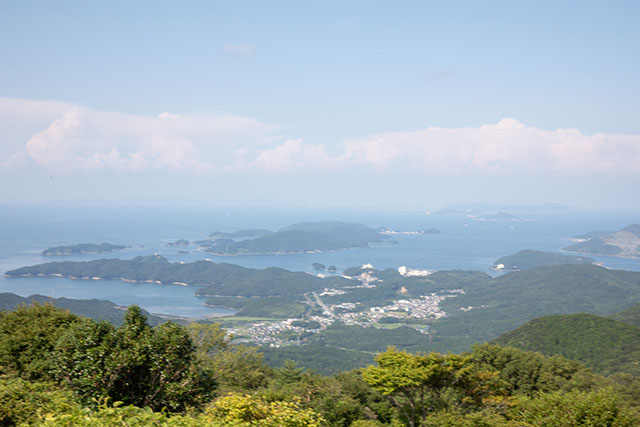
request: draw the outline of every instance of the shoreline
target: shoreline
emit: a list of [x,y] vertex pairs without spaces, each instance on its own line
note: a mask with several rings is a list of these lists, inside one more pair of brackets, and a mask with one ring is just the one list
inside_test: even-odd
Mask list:
[[562,249],[559,250],[563,252],[575,254],[588,255],[613,258],[629,259],[636,260],[640,260],[640,255],[636,256],[628,255],[616,255],[608,254],[610,255],[602,254],[585,252],[573,251]]
[[[370,249],[370,244],[365,246],[359,246],[339,248],[335,249],[319,250],[298,251],[284,252],[252,252],[230,253],[225,253],[211,252],[206,250],[206,247],[199,247],[197,250],[210,255],[225,257],[231,256],[258,255],[286,255],[309,254],[315,254],[332,253],[347,250]],[[372,244],[391,245],[399,244],[397,241],[383,241],[379,242],[371,242]]]
[[171,285],[187,287],[194,287],[207,286],[206,284],[198,285],[192,285],[182,282],[171,282],[169,283],[158,280],[139,280],[123,278],[107,278],[95,276],[85,276],[79,277],[55,273],[43,274],[45,273],[33,274],[29,273],[25,274],[21,274],[9,275],[5,273],[2,277],[9,278],[34,277],[58,277],[73,280],[110,280],[119,281],[127,283],[146,283],[160,285]]

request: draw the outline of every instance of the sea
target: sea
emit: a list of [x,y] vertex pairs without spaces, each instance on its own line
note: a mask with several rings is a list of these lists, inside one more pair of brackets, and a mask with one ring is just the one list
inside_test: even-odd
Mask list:
[[[371,264],[378,269],[406,267],[433,270],[475,270],[498,275],[490,269],[496,259],[523,249],[533,249],[560,253],[562,248],[572,243],[571,237],[595,230],[618,230],[632,223],[640,223],[640,211],[584,210],[545,205],[509,208],[509,219],[491,219],[498,209],[485,207],[461,208],[443,211],[388,209],[256,209],[157,207],[32,207],[0,206],[0,273],[24,266],[56,261],[85,261],[101,258],[129,259],[141,255],[159,254],[174,262],[188,262],[205,259],[218,263],[230,263],[252,268],[277,267],[316,274],[312,267],[313,262],[336,266],[339,271],[349,267]],[[437,228],[440,234],[397,234],[392,237],[398,244],[375,244],[367,248],[321,253],[262,255],[216,256],[199,251],[196,245],[177,247],[167,245],[179,239],[201,240],[214,231],[233,231],[250,228],[278,229],[291,224],[306,221],[335,221],[358,222],[373,228],[385,227],[390,230],[407,231]],[[196,288],[173,285],[163,285],[105,280],[75,280],[53,277],[9,278],[2,276],[0,280],[0,292],[9,292],[24,296],[35,294],[80,299],[105,299],[122,306],[136,304],[153,313],[193,318],[232,314],[230,309],[204,306],[204,300],[195,296]],[[61,256],[42,256],[41,251],[49,247],[73,244],[104,242],[126,245],[127,249],[110,253]],[[591,256],[608,268],[640,271],[640,259]]]

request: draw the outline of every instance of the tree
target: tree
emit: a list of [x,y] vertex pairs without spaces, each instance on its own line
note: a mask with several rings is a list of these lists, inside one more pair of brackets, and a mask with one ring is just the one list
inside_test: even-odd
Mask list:
[[196,347],[195,355],[199,364],[211,372],[217,383],[219,390],[228,391],[239,391],[254,390],[263,385],[266,380],[268,368],[263,362],[263,356],[254,348],[241,345],[230,344],[231,336],[217,324],[205,324],[193,322],[186,327]]
[[67,328],[79,320],[79,317],[72,314],[65,310],[59,309],[50,304],[41,305],[36,303],[31,306],[21,306],[12,312],[0,313],[0,372],[30,380],[51,379],[52,363],[52,355],[57,341]]
[[214,384],[210,375],[196,363],[194,345],[186,329],[172,322],[166,322],[155,328],[150,327],[138,306],[132,306],[127,311],[124,324],[116,329],[105,323],[97,323],[87,319],[68,329],[57,344],[55,358],[57,379],[70,387],[86,401],[105,398],[155,410],[165,408],[171,411],[181,411],[187,406],[197,406],[203,404],[211,394]]
[[519,395],[533,396],[540,392],[548,392],[567,388],[575,382],[582,381],[585,389],[593,385],[593,380],[589,379],[588,371],[577,362],[566,359],[560,356],[546,357],[539,353],[520,350],[512,347],[504,347],[488,344],[474,345],[470,355],[474,363],[485,369],[491,369],[499,371],[498,379],[502,381],[505,393]]
[[624,408],[619,404],[617,396],[609,388],[592,392],[571,392],[567,393],[555,392],[541,394],[534,399],[523,397],[518,405],[512,408],[511,419],[522,423],[528,423],[535,426],[546,427],[565,426],[570,427],[575,426],[630,427],[639,425],[640,419],[637,414]]
[[443,355],[438,353],[418,354],[411,354],[404,351],[397,351],[395,347],[389,347],[386,351],[377,355],[375,360],[377,365],[364,368],[362,374],[364,381],[389,398],[392,404],[402,410],[411,426],[415,426],[418,418],[424,422],[429,412],[452,404],[458,409],[471,402],[476,402],[489,393],[491,380],[495,374],[490,372],[477,372],[469,357],[450,354]]

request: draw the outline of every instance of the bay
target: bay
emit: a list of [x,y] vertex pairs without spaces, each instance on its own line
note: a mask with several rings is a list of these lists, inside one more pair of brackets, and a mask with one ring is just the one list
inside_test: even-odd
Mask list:
[[[172,261],[189,262],[202,259],[237,264],[252,268],[280,267],[290,270],[314,273],[310,264],[317,262],[339,269],[370,263],[379,269],[405,267],[437,270],[461,269],[482,271],[495,275],[489,268],[497,258],[526,248],[556,252],[571,243],[571,236],[594,230],[616,230],[640,220],[639,212],[588,211],[536,212],[517,212],[518,217],[525,220],[488,221],[470,217],[471,213],[460,212],[450,215],[427,215],[425,211],[353,210],[265,210],[161,208],[142,208],[16,207],[0,206],[0,272],[28,265],[54,261],[83,261],[100,258],[116,258],[129,259],[139,255],[160,254]],[[369,248],[320,253],[269,255],[215,256],[197,250],[197,246],[171,247],[166,244],[179,239],[196,240],[205,238],[211,231],[234,231],[245,228],[265,228],[274,230],[296,222],[335,220],[363,223],[374,228],[383,226],[389,229],[411,231],[436,227],[441,234],[395,235],[396,245],[374,245]],[[137,304],[153,313],[192,317],[233,313],[228,309],[208,307],[194,293],[196,288],[177,286],[115,281],[73,280],[58,278],[10,278],[1,277],[0,292],[12,292],[24,297],[36,293],[55,297],[108,299],[119,305]],[[111,253],[47,257],[39,254],[44,248],[61,245],[102,242],[129,245],[128,249]],[[640,271],[640,260],[609,257],[593,257],[608,267]]]

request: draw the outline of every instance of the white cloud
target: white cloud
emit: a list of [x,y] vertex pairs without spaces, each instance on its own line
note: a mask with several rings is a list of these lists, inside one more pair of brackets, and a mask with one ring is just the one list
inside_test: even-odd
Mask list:
[[474,128],[442,128],[432,127],[422,130],[407,132],[389,132],[346,142],[342,161],[368,165],[378,169],[389,170],[401,167],[410,168],[427,173],[445,174],[452,173],[489,173],[493,174],[558,172],[563,173],[617,173],[640,174],[640,135],[602,134],[586,135],[575,129],[545,130],[527,126],[517,120],[506,118],[493,125],[485,125]]
[[[147,170],[164,170],[198,172],[221,169],[228,165],[234,150],[252,148],[254,152],[275,139],[271,134],[279,127],[241,116],[224,114],[173,114],[165,112],[156,116],[149,116],[97,111],[80,106],[64,104],[64,108],[59,108],[49,111],[49,123],[42,127],[42,119],[38,116],[37,125],[31,125],[31,132],[20,139],[20,145],[12,142],[10,151],[3,153],[6,160],[2,167],[23,166],[26,157],[37,165],[61,172],[68,172],[107,169],[135,172]],[[18,100],[20,106],[29,101]],[[34,104],[36,111],[39,104]]]
[[78,105],[0,98],[1,167],[6,170],[35,165],[52,171],[69,173],[99,170],[113,170],[132,173],[154,170],[184,173],[201,172],[255,174],[268,173],[299,174],[322,171],[349,173],[354,169],[367,170],[377,174],[407,173],[438,176],[459,175],[499,175],[556,173],[577,176],[594,173],[614,175],[640,175],[640,135],[604,134],[586,135],[576,129],[545,130],[525,125],[517,120],[506,118],[494,124],[463,128],[447,128],[431,127],[421,130],[402,132],[388,132],[345,141],[341,144],[309,144],[300,139],[281,140],[273,133],[282,128],[242,116],[225,114],[164,112],[156,115],[138,115],[94,110]]
[[223,51],[227,53],[239,55],[248,56],[254,53],[258,46],[251,44],[225,44],[223,47]]
[[288,140],[281,144],[271,149],[259,151],[257,157],[251,166],[256,169],[260,170],[281,172],[284,171],[309,171],[329,168],[339,163],[339,159],[335,159],[328,155],[323,145],[306,144],[300,139]]

